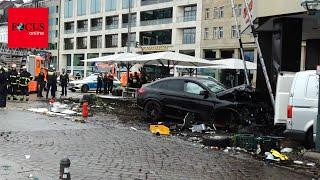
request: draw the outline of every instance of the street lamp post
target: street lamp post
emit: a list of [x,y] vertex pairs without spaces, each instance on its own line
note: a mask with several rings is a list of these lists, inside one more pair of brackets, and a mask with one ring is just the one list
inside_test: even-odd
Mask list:
[[[318,82],[319,80],[318,101],[318,111],[316,125],[316,139],[315,143],[316,147],[316,151],[320,152],[320,67],[318,64],[317,69],[317,74],[319,77]],[[310,15],[314,15],[317,13],[319,13],[320,7],[320,0],[302,0],[301,5],[303,7],[306,9],[308,14]]]

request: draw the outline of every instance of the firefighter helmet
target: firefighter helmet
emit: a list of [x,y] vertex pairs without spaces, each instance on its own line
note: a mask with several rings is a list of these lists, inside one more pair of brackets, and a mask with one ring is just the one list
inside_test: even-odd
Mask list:
[[15,68],[18,66],[16,64],[11,64],[13,65],[10,67]]

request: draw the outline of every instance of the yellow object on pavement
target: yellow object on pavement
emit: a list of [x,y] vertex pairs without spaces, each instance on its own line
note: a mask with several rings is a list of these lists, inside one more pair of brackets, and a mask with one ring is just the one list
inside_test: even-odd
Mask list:
[[150,125],[150,130],[153,134],[162,135],[169,135],[170,133],[170,132],[169,128],[164,125]]
[[282,154],[279,152],[273,149],[270,150],[272,151],[270,151],[274,157],[276,157],[283,161],[286,160],[290,159],[286,156],[287,155]]

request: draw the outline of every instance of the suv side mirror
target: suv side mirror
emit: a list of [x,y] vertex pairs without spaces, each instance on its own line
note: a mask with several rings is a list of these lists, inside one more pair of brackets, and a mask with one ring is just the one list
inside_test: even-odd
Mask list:
[[209,92],[206,90],[202,90],[204,91],[200,91],[200,95],[203,96],[205,97],[203,98],[208,98],[209,96]]

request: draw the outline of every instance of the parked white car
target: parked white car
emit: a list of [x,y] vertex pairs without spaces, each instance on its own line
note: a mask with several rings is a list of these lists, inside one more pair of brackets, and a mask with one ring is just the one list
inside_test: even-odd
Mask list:
[[[97,76],[99,76],[94,74],[84,78],[81,80],[70,81],[69,84],[69,90],[74,91],[72,92],[80,91],[85,93],[89,91],[95,91],[97,87]],[[121,82],[116,78],[114,78],[113,83],[113,87],[115,88],[120,87]]]
[[311,147],[314,143],[316,134],[316,124],[318,108],[319,79],[320,78],[316,75],[316,71],[305,71],[296,73],[292,85],[290,93],[289,102],[287,110],[287,122],[285,134],[288,137],[290,137],[304,143],[307,147]]

